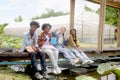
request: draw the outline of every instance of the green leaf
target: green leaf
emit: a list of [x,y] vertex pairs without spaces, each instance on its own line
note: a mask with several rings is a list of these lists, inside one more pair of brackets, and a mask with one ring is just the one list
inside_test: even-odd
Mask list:
[[113,62],[111,63],[103,63],[98,66],[97,71],[98,73],[102,75],[106,75],[112,73],[114,73],[119,79],[120,77],[120,64],[117,62]]
[[120,78],[120,65],[116,65],[118,66],[113,66],[113,70],[114,69],[112,72],[119,78]]
[[101,75],[105,75],[109,74],[112,70],[112,68],[110,64],[108,63],[103,63],[99,65],[97,69],[97,72]]

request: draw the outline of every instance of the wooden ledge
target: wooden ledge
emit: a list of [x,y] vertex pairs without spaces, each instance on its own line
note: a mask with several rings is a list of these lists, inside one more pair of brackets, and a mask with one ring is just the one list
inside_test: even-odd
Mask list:
[[[0,51],[0,61],[9,61],[22,60],[29,60],[30,59],[28,53],[23,52],[25,53],[14,53],[14,51],[11,51],[15,49],[5,49],[1,48]],[[120,55],[119,52],[120,54],[120,48],[106,48],[101,52],[100,53],[97,49],[93,48],[84,48],[83,50],[89,57],[93,57],[106,56],[110,56],[115,55],[113,56],[118,55]],[[64,58],[62,54],[59,54],[59,58]],[[47,54],[46,57],[47,58],[48,58]]]

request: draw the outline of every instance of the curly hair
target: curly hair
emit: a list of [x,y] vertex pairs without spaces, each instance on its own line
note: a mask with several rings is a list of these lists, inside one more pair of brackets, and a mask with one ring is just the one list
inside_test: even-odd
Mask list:
[[51,29],[51,25],[48,23],[44,23],[42,26],[42,30],[43,30],[47,27],[49,26]]
[[35,25],[38,29],[40,27],[39,23],[35,21],[31,21],[30,23],[30,27],[31,26]]

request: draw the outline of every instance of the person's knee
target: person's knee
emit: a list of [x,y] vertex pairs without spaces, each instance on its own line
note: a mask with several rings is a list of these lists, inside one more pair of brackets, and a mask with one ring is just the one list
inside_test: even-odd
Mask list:
[[53,55],[53,51],[51,50],[44,50],[45,53],[50,56]]
[[81,54],[77,51],[74,51],[75,54]]
[[32,52],[30,53],[29,54],[30,57],[35,57],[36,55],[36,53]]
[[44,56],[45,54],[46,53],[39,51],[41,52],[38,52],[39,55]]
[[56,49],[55,52],[57,54],[60,52]]

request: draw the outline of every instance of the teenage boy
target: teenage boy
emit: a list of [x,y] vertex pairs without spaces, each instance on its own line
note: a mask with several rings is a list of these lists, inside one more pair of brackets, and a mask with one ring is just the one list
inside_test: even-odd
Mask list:
[[[17,51],[20,52],[25,52],[23,51],[28,52],[29,56],[30,57],[32,66],[34,70],[34,76],[38,79],[40,79],[44,77],[48,78],[48,76],[45,63],[45,57],[44,53],[43,53],[39,50],[38,43],[38,35],[36,31],[38,27],[39,29],[39,23],[35,21],[31,21],[30,24],[30,29],[24,33],[22,44],[22,46],[21,50]],[[36,55],[37,55],[41,58],[40,59],[41,68],[43,75],[40,74],[37,67],[36,59]]]

